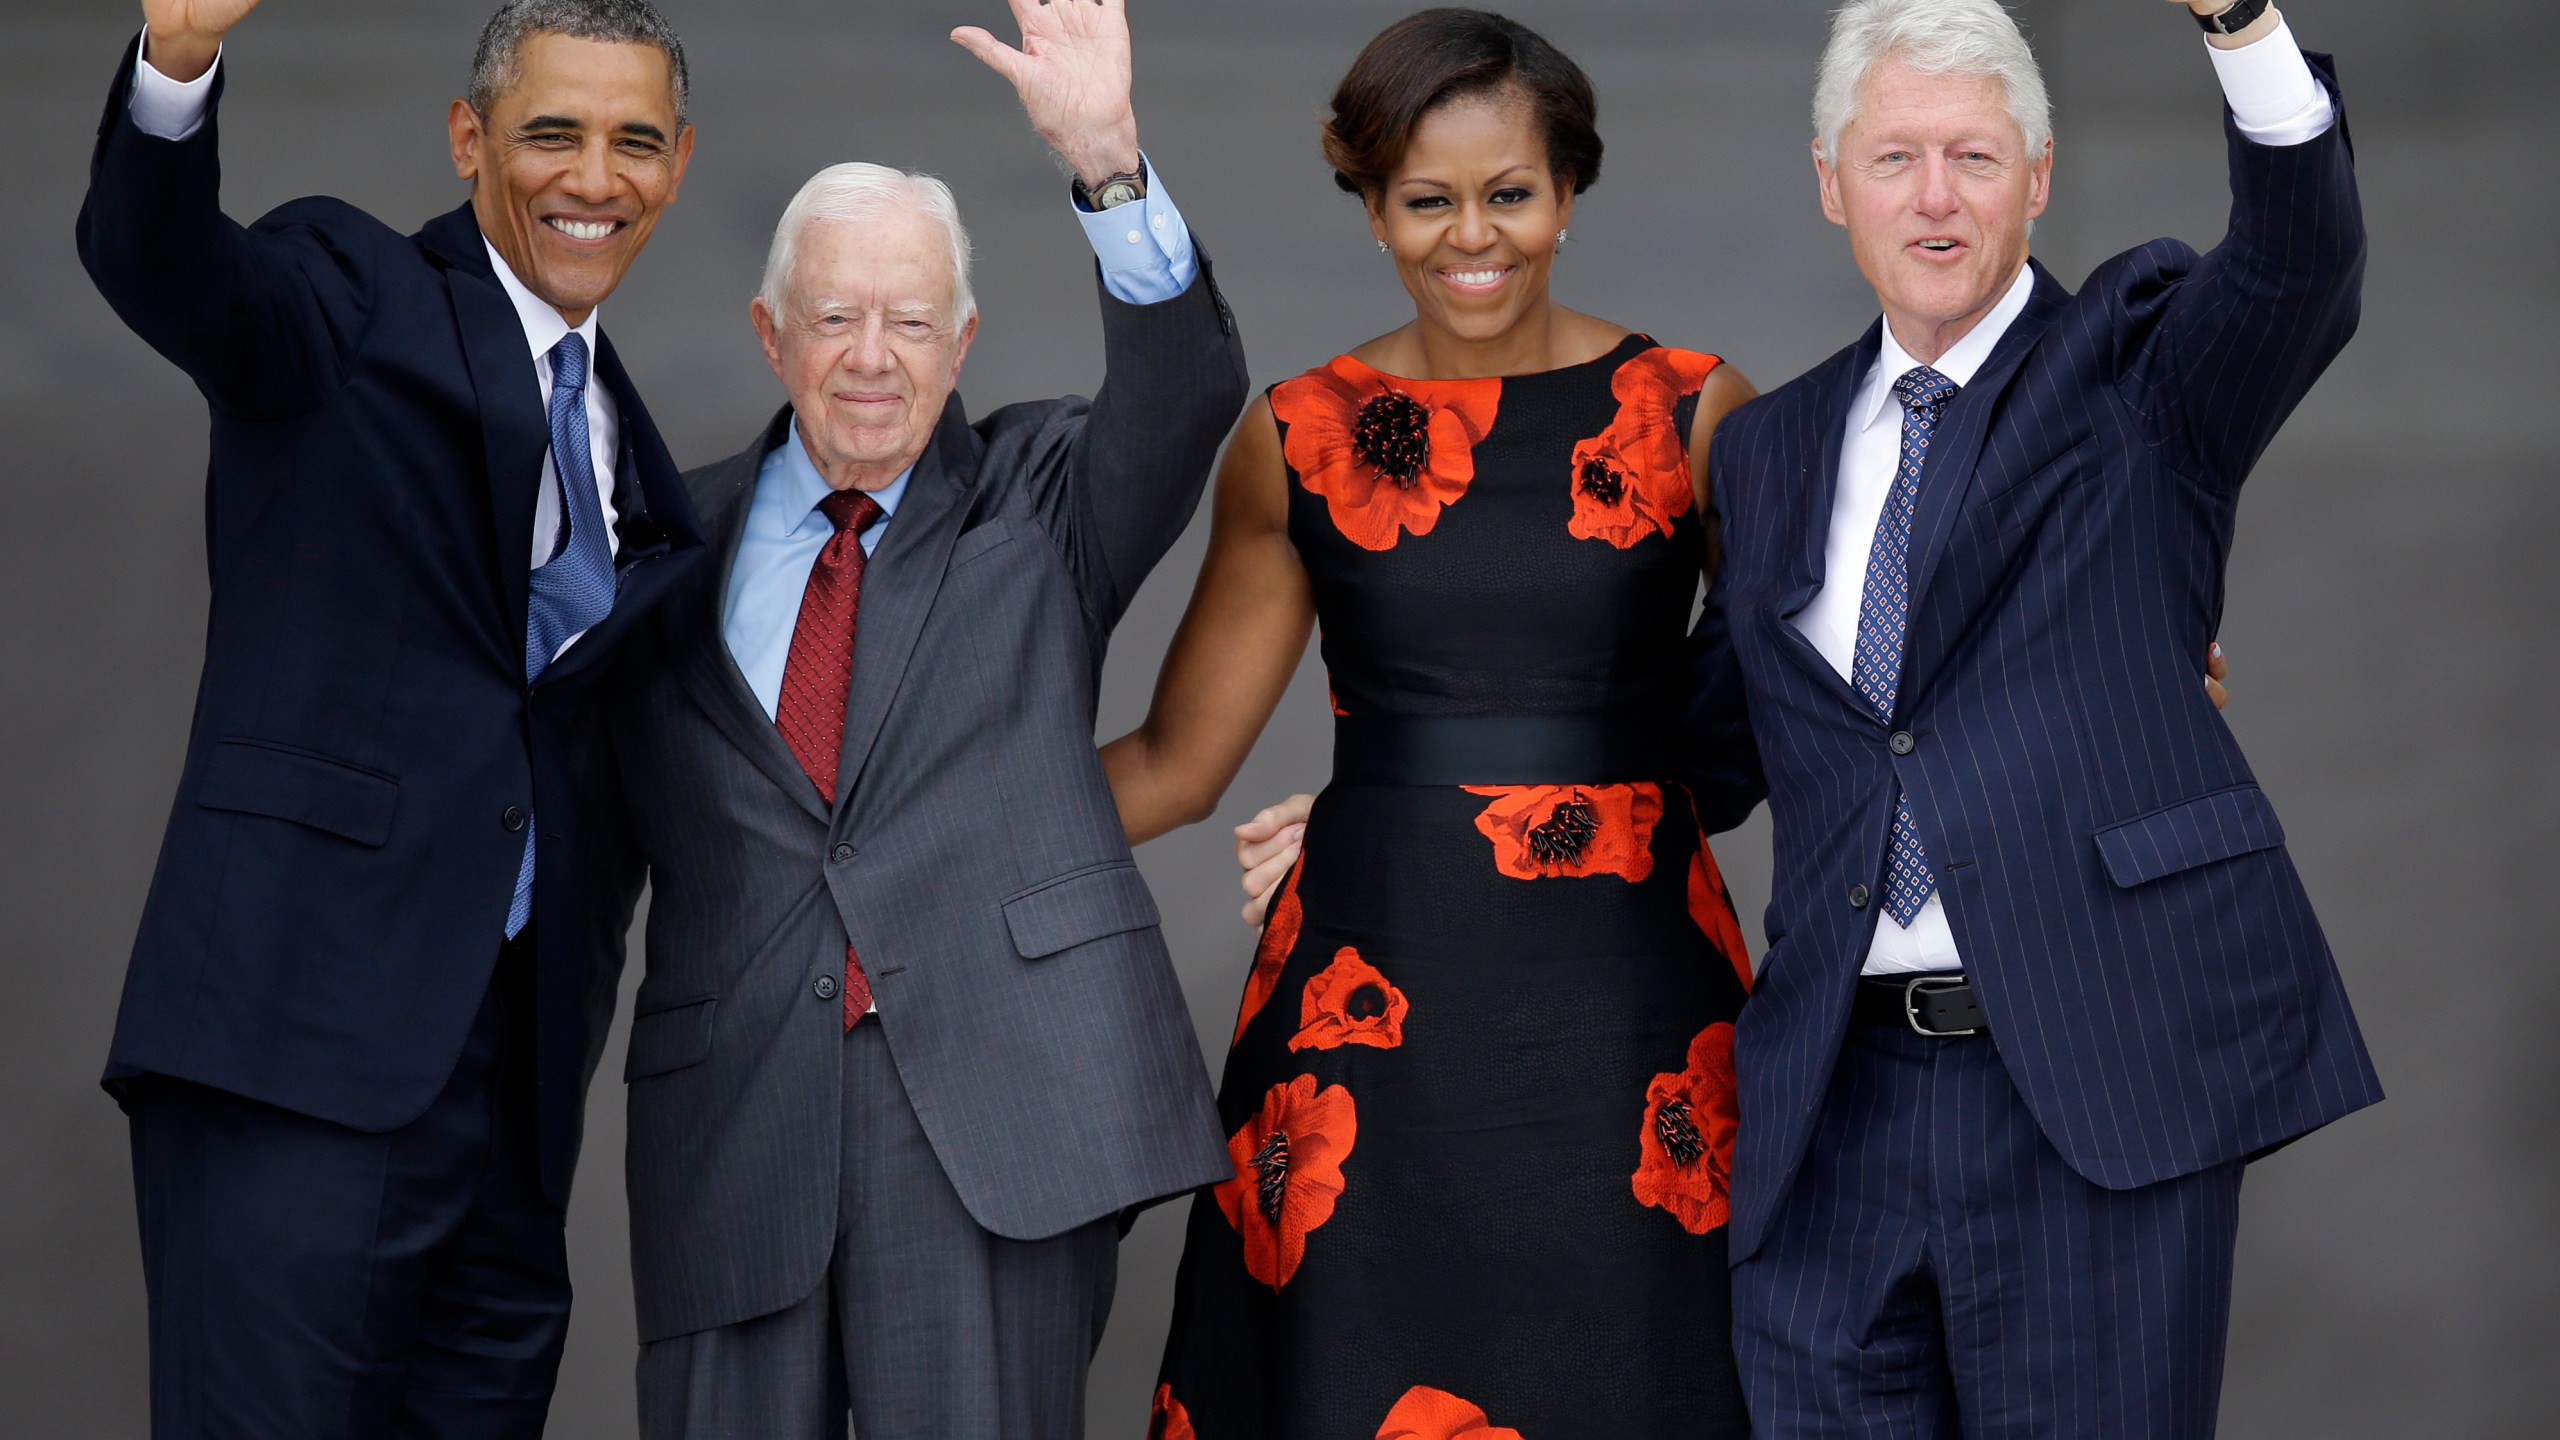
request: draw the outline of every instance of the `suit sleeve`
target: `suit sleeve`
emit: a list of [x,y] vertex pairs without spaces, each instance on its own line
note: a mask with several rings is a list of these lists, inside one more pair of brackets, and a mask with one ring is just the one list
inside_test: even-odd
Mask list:
[[[2180,469],[2219,490],[2235,493],[2266,447],[2357,329],[2367,243],[2344,112],[2326,132],[2299,145],[2275,146],[2249,140],[2226,109],[2233,201],[2229,233],[2214,250],[2181,265],[2183,247],[2163,241],[2116,262],[2112,286],[2127,341],[2122,386]],[[2335,101],[2335,67],[2326,55],[2307,56]]]
[[217,142],[220,79],[202,125],[182,140],[161,139],[139,129],[129,112],[139,40],[125,52],[99,129],[87,196],[77,223],[77,246],[84,265],[108,303],[133,331],[193,379],[215,408],[249,419],[279,419],[313,408],[338,386],[359,346],[373,305],[359,251],[367,220],[337,201],[300,201],[277,210],[251,230],[222,213]]
[[631,824],[617,734],[618,716],[634,703],[628,692],[628,678],[645,662],[631,661],[605,677],[584,705],[568,747],[580,807],[580,878],[587,980],[583,1002],[588,1046],[584,1074],[591,1083],[609,1032],[627,957],[628,936],[649,872]]
[[[1675,752],[1675,771],[1691,794],[1702,829],[1718,834],[1740,825],[1767,796],[1767,783],[1746,712],[1744,682],[1727,615],[1727,588],[1720,571],[1710,584],[1702,612],[1687,639],[1687,672]],[[1721,441],[1709,457],[1711,494],[1726,495],[1722,460],[1734,447]],[[1726,419],[1723,434],[1735,430],[1733,419]]]
[[1034,499],[1043,524],[1064,553],[1094,624],[1105,632],[1119,620],[1148,574],[1189,524],[1221,445],[1245,401],[1248,371],[1231,312],[1218,292],[1207,255],[1198,251],[1198,271],[1181,294],[1156,304],[1130,304],[1101,287],[1106,376],[1090,405],[1075,401],[1054,408],[1028,456]]

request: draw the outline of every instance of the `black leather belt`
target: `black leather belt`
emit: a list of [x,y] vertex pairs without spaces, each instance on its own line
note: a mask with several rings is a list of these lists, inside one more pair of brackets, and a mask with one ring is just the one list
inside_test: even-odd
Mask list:
[[1959,1038],[1987,1033],[1987,1025],[1972,987],[1961,974],[1916,974],[1906,976],[1862,977],[1854,993],[1852,1017],[1857,1023],[1907,1029],[1932,1038]]
[[1661,727],[1633,715],[1563,715],[1505,716],[1337,716],[1333,779],[1339,783],[1400,786],[1603,784],[1662,779],[1666,749]]

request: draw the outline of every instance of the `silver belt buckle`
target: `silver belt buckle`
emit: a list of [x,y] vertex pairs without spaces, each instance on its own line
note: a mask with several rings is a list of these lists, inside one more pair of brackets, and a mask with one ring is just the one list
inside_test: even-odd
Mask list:
[[1907,1021],[1914,1032],[1927,1038],[1965,1038],[1983,1033],[1982,1027],[1960,1030],[1940,1031],[1926,1028],[1920,1019],[1919,1002],[1921,996],[1942,994],[1967,987],[1970,981],[1964,977],[1920,976],[1905,983],[1904,990],[1904,1007]]

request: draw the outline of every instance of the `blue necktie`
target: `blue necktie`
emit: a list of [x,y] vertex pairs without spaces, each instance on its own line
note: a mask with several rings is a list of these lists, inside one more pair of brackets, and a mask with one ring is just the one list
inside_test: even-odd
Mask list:
[[[1880,718],[1890,722],[1901,676],[1910,601],[1909,552],[1915,524],[1918,494],[1934,427],[1960,386],[1928,366],[1919,366],[1899,378],[1892,388],[1905,409],[1900,462],[1878,522],[1866,576],[1851,676],[1852,685]],[[1936,887],[1905,792],[1898,793],[1884,888],[1884,910],[1899,925],[1907,929]]]
[[[531,574],[525,656],[528,683],[538,678],[564,646],[610,614],[616,599],[617,579],[596,482],[585,397],[590,364],[584,339],[572,331],[550,351],[553,384],[549,412],[551,451],[562,497],[558,542],[547,562]],[[515,938],[531,919],[537,825],[528,819],[525,848],[506,926],[507,938]]]

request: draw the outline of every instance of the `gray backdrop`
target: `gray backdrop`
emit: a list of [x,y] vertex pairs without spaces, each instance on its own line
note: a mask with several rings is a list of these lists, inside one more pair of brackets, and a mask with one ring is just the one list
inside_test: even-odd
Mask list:
[[[2549,941],[2560,819],[2550,544],[2560,532],[2550,360],[2555,307],[2552,129],[2560,8],[2530,0],[2297,0],[2302,37],[2342,56],[2374,244],[2364,332],[2274,448],[2246,502],[2224,636],[2237,668],[2232,719],[2282,808],[2393,1098],[2257,1168],[2249,1185],[2225,1433],[2246,1437],[2519,1437],[2551,1433],[2547,1380],[2560,1334],[2559,1169],[2551,1142],[2560,988]],[[0,954],[0,1434],[28,1437],[133,1437],[145,1431],[143,1315],[122,1119],[94,1084],[186,728],[203,625],[201,401],[112,318],[79,271],[70,243],[93,123],[136,7],[107,0],[0,0],[0,126],[11,139],[0,241],[0,457],[9,519],[0,528]],[[1005,24],[1002,0],[662,0],[692,48],[700,141],[690,185],[605,319],[681,462],[702,463],[743,445],[777,398],[744,316],[769,227],[796,183],[825,162],[869,158],[949,176],[978,234],[985,325],[964,388],[976,406],[1092,386],[1100,354],[1085,252],[1050,164],[1005,85],[940,37],[954,23]],[[1732,358],[1766,387],[1851,340],[1873,314],[1839,236],[1819,219],[1805,156],[1806,100],[1826,7],[1815,0],[1520,0],[1510,8],[1573,52],[1600,84],[1610,155],[1556,278],[1566,302]],[[1218,262],[1265,384],[1405,319],[1404,297],[1314,154],[1314,117],[1358,46],[1406,3],[1141,1],[1139,111],[1148,148]],[[355,5],[273,0],[236,36],[224,125],[232,213],[328,191],[409,226],[457,202],[440,124],[490,0]],[[2060,107],[2058,194],[2036,249],[2066,280],[2158,233],[2211,243],[2224,211],[2214,80],[2193,29],[2159,0],[2026,4]],[[1222,1047],[1249,954],[1223,824],[1325,775],[1326,707],[1310,669],[1213,823],[1143,851],[1208,1049]],[[571,1228],[581,1299],[555,1414],[561,1436],[628,1435],[633,1344],[619,1178],[622,1095],[600,1083]],[[1096,1434],[1141,1432],[1180,1238],[1178,1206],[1140,1223],[1094,1381]],[[1103,706],[1106,736],[1135,722],[1197,564],[1203,524],[1169,560],[1122,629]],[[1768,890],[1765,826],[1756,821],[1720,849],[1751,923]]]

